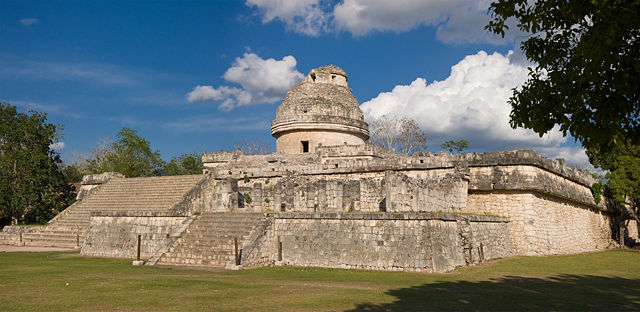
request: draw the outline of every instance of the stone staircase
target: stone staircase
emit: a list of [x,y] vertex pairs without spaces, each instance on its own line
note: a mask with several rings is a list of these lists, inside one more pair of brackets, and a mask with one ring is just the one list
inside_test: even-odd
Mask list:
[[90,223],[91,213],[97,211],[151,211],[158,212],[167,211],[175,204],[181,201],[187,192],[193,188],[200,181],[206,177],[202,175],[185,175],[183,176],[149,177],[141,178],[116,178],[102,185],[84,199],[75,203],[66,209],[38,231],[22,233],[22,243],[27,246],[48,246],[78,248],[83,245],[85,233]]
[[243,241],[248,236],[255,225],[265,216],[261,213],[242,213],[220,212],[203,212],[186,230],[175,242],[164,255],[159,258],[158,264],[175,265],[226,267],[235,264],[235,238],[238,242],[238,249],[242,248]]

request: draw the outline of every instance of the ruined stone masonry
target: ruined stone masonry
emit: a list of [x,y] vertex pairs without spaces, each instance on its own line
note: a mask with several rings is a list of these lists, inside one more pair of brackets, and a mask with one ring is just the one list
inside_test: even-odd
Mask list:
[[[615,247],[612,212],[602,203],[596,205],[589,188],[596,181],[590,176],[566,166],[563,159],[547,159],[529,150],[477,154],[419,153],[407,156],[365,143],[370,135],[357,101],[348,87],[346,71],[332,65],[314,69],[288,92],[277,111],[271,129],[278,151],[270,155],[244,155],[239,152],[203,153],[203,175],[127,179],[116,173],[85,176],[76,202],[43,227],[6,226],[0,234],[0,242],[4,244],[77,247],[85,255],[105,257],[134,258],[137,252],[137,236],[141,237],[141,255],[149,265],[160,264],[241,268],[282,265],[430,272],[443,272],[493,259],[519,255],[544,255],[578,253]],[[626,230],[627,240],[638,240],[637,226],[631,222]]]

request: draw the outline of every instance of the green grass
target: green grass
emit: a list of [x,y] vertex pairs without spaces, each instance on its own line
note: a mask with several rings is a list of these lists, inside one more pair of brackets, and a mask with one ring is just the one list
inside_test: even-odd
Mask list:
[[490,262],[479,266],[463,268],[447,274],[432,274],[284,267],[222,272],[132,266],[130,260],[66,257],[58,253],[0,253],[0,310],[56,311],[61,310],[91,311],[100,310],[181,310],[264,311],[399,311],[443,310],[640,310],[640,252],[616,250],[580,255],[545,257],[521,257]]

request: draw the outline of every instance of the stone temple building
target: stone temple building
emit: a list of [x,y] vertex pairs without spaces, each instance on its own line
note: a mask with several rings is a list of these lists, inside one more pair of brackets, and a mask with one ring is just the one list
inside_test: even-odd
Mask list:
[[[480,154],[418,153],[403,155],[367,143],[369,132],[358,103],[348,86],[346,71],[331,65],[311,70],[303,80],[289,91],[278,108],[271,129],[278,151],[270,155],[245,155],[238,151],[202,154],[203,175],[126,178],[116,172],[85,176],[76,202],[50,221],[46,227],[6,226],[0,234],[0,243],[33,246],[63,246],[80,248],[83,255],[103,257],[135,258],[140,237],[140,252],[147,265],[159,264],[240,268],[280,265],[442,272],[492,259],[521,255],[545,255],[579,253],[616,247],[618,229],[614,227],[613,213],[605,204],[606,200],[595,202],[590,190],[595,178],[567,166],[562,159],[546,159],[530,149]],[[638,240],[637,226],[632,221],[622,234],[629,240]]]

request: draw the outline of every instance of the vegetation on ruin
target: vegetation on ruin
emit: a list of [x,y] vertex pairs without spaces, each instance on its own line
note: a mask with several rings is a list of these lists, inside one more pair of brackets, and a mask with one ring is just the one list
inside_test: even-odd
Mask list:
[[459,140],[448,140],[444,142],[441,146],[444,150],[447,150],[452,153],[458,152],[458,153],[468,149],[468,141],[463,139]]
[[26,113],[18,112],[15,106],[0,103],[0,225],[11,223],[42,223],[46,222],[73,202],[75,195],[74,186],[70,184],[66,171],[59,154],[53,147],[60,140],[62,127],[47,122],[47,115],[32,110]]
[[201,174],[203,166],[200,155],[195,152],[184,154],[172,157],[170,161],[166,163],[164,167],[163,174],[168,176],[173,175]]
[[607,171],[607,189],[623,219],[631,217],[637,219],[640,202],[640,1],[574,1],[542,0],[533,2],[524,0],[496,0],[489,6],[493,19],[485,28],[494,33],[503,35],[515,19],[518,30],[531,34],[520,45],[528,60],[533,63],[528,79],[523,86],[516,88],[509,102],[512,106],[510,126],[532,129],[541,136],[558,126],[565,135],[570,134],[584,146],[592,164]]
[[125,310],[152,311],[163,310],[198,311],[202,310],[231,311],[411,311],[438,310],[614,310],[619,311],[640,309],[640,252],[628,250],[615,250],[595,253],[564,256],[540,257],[520,257],[489,262],[475,267],[466,267],[447,274],[431,274],[314,268],[278,267],[224,272],[132,266],[130,260],[74,257],[57,253],[0,253],[0,287],[0,307],[6,311],[14,310],[47,311]]

